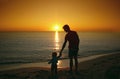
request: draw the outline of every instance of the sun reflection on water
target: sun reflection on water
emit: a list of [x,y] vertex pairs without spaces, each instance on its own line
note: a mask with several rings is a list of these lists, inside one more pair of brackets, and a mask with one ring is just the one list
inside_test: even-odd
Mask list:
[[[57,31],[55,31],[55,48],[54,48],[56,52],[59,54],[60,53],[56,51],[59,51],[60,47],[59,42],[59,32]],[[58,64],[57,62],[58,68],[61,68],[63,63],[61,60],[58,60]]]
[[59,35],[57,30],[55,33],[55,50],[59,50]]
[[62,61],[60,59],[57,64],[59,69],[60,68],[61,68]]

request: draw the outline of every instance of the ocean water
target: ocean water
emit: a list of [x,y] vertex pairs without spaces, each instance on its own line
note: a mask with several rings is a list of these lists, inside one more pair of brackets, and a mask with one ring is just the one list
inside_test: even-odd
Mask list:
[[[44,62],[48,61],[51,57],[51,53],[54,52],[54,51],[59,53],[60,50],[64,41],[64,37],[66,33],[64,32],[1,32],[0,35],[0,65],[16,64],[25,63],[29,63]],[[106,32],[77,32],[80,38],[79,55],[79,57],[89,56],[99,54],[116,53],[120,52],[120,33]],[[63,59],[67,59],[68,57],[68,43],[63,52],[63,56],[62,57]]]

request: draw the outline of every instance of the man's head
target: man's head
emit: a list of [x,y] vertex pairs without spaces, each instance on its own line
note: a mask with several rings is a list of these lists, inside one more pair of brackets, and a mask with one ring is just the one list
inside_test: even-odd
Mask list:
[[68,26],[67,24],[63,26],[64,31],[69,32],[70,30],[69,24]]

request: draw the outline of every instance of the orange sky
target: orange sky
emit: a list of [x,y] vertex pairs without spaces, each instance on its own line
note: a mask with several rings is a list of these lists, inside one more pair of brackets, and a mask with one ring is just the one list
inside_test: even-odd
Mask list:
[[62,26],[65,24],[69,24],[70,25],[72,29],[79,31],[120,31],[120,5],[119,7],[120,1],[118,0],[0,0],[0,31],[53,31],[56,24],[60,26],[60,30],[62,30]]

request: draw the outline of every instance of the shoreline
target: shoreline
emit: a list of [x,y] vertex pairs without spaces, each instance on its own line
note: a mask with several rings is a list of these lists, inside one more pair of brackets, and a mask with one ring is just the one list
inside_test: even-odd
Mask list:
[[[110,54],[105,54],[94,56],[93,56],[86,58],[80,58],[81,61],[79,61],[79,68],[78,72],[80,73],[76,74],[75,73],[74,71],[73,74],[69,74],[68,71],[68,67],[58,68],[58,78],[56,79],[119,79],[120,77],[120,53],[112,53]],[[50,64],[49,67],[34,67],[36,66],[30,67],[23,67],[15,69],[0,71],[0,79],[42,79],[40,78],[44,79],[54,79],[52,78],[51,78],[50,71]]]
[[[41,63],[37,62],[39,63],[32,63],[20,64],[16,64],[4,65],[0,66],[0,71],[9,70],[17,69],[24,68],[38,67],[39,68],[50,68],[50,64],[47,63],[49,62],[39,62]],[[90,60],[94,60],[92,59],[98,58],[104,56],[113,54],[114,53],[111,53],[107,54],[101,54],[89,56],[83,57],[78,58],[79,63],[84,62]],[[65,68],[69,67],[69,59],[62,60],[62,59],[58,61],[59,63],[58,64],[58,68]]]

